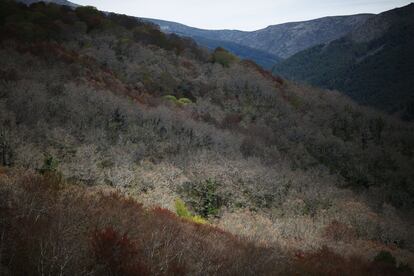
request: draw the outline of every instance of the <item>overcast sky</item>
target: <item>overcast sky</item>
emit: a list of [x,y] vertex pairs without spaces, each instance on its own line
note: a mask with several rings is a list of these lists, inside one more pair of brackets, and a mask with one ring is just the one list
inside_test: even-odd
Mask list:
[[72,0],[72,2],[83,5],[91,5],[96,7],[101,10],[126,14],[141,17],[161,19],[182,23],[190,26],[208,29],[226,29],[255,30],[271,25],[288,22],[307,20],[326,16],[339,15],[346,15],[360,13],[379,13],[397,7],[403,6],[409,4],[412,0],[252,0],[151,0],[147,1],[143,0]]

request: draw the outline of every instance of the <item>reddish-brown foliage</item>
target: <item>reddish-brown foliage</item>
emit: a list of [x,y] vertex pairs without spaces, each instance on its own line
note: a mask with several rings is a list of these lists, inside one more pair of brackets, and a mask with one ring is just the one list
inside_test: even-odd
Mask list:
[[121,235],[111,227],[107,227],[101,230],[96,230],[92,233],[91,246],[97,263],[103,265],[105,271],[110,275],[148,275],[149,271],[143,261],[140,253],[138,250],[136,242],[132,242],[125,233]]
[[[246,269],[255,258],[252,254],[264,254],[262,249],[254,245],[212,226],[195,224],[179,218],[170,211],[160,208],[146,210],[133,199],[111,191],[89,192],[83,188],[69,185],[56,176],[50,175],[43,176],[27,174],[21,177],[11,175],[14,184],[10,185],[3,181],[10,176],[1,176],[0,181],[0,197],[5,204],[0,205],[0,230],[5,233],[3,245],[2,261],[8,263],[8,269],[13,273],[19,275],[30,275],[41,267],[42,273],[59,274],[61,269],[72,275],[88,272],[103,275],[130,275],[161,274],[175,275],[207,273],[212,274],[239,274]],[[266,262],[255,266],[254,271],[272,270],[275,264]]]
[[[98,275],[136,275],[157,274],[166,275],[205,274],[235,275],[246,274],[273,275],[277,273],[285,273],[315,275],[397,275],[402,273],[393,265],[379,261],[370,263],[354,258],[344,258],[326,248],[314,253],[297,253],[292,268],[287,268],[281,258],[281,251],[276,248],[262,247],[212,226],[196,224],[177,217],[174,213],[162,208],[147,210],[138,202],[117,192],[106,191],[98,192],[76,186],[72,186],[53,174],[43,176],[30,174],[16,176],[22,172],[14,174],[7,169],[0,177],[0,230],[2,234],[2,263],[7,264],[7,269],[14,275],[58,274],[62,271],[69,275],[77,275],[86,273]],[[337,223],[327,229],[338,229]]]
[[11,81],[17,81],[18,79],[18,73],[17,71],[13,69],[5,70],[0,69],[0,80]]
[[357,235],[355,230],[352,229],[346,225],[342,223],[335,220],[334,220],[325,228],[324,232],[324,236],[329,239],[335,241],[342,241],[349,242],[355,239]]
[[154,215],[158,216],[163,219],[177,219],[177,218],[176,214],[167,209],[159,207],[156,207],[151,211],[155,214]]
[[193,113],[191,118],[197,121],[202,121],[211,124],[215,126],[220,126],[220,122],[217,121],[211,114],[207,113],[200,114],[196,113]]
[[[85,69],[87,83],[97,89],[105,89],[116,92],[117,94],[129,97],[134,100],[135,98],[139,103],[144,103],[142,95],[145,91],[141,89],[132,87],[128,87],[121,81],[118,78],[110,69],[98,63],[98,61],[92,57],[79,55],[77,52],[66,49],[65,47],[59,44],[50,42],[39,42],[35,43],[18,45],[17,50],[22,53],[28,52],[36,56],[44,58],[48,60],[53,59],[68,64],[77,64]],[[6,73],[5,77],[12,77],[14,76]],[[2,75],[0,71],[0,79]]]
[[410,275],[410,271],[404,271],[391,264],[375,261],[369,262],[355,256],[348,257],[344,257],[334,252],[327,247],[324,247],[315,252],[306,254],[302,252],[296,255],[296,262],[295,264],[300,274],[309,275],[330,275],[334,276],[339,275],[347,275],[351,276],[358,275],[371,275],[376,276],[387,275]]
[[181,63],[182,66],[191,71],[195,70],[195,67],[193,63],[189,60],[183,60]]
[[244,65],[255,70],[256,71],[266,79],[270,80],[278,86],[280,86],[284,84],[284,80],[279,76],[275,75],[274,76],[271,72],[264,69],[253,61],[249,60],[243,60],[242,63]]
[[24,44],[19,44],[17,50],[22,53],[29,52],[34,55],[46,58],[50,58],[52,57],[64,62],[65,63],[70,64],[79,61],[79,54],[73,51],[66,50],[62,45],[56,43],[48,42],[36,42],[38,43]]
[[242,121],[242,117],[241,114],[228,114],[223,120],[221,124],[222,127],[225,128],[233,128],[237,127],[240,122]]

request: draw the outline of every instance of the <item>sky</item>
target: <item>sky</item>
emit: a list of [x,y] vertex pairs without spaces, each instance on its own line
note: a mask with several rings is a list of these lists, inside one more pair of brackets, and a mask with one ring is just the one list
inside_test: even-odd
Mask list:
[[347,15],[361,13],[379,13],[391,9],[409,4],[412,0],[252,0],[149,0],[72,0],[72,2],[82,5],[89,5],[94,6],[101,10],[125,14],[133,16],[160,19],[177,22],[194,27],[206,29],[235,29],[249,31],[260,29],[271,25],[289,22],[308,20],[326,16],[341,15]]

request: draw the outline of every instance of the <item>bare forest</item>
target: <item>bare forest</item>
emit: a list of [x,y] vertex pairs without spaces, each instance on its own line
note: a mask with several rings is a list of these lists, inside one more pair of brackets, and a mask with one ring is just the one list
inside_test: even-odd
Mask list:
[[90,7],[73,8],[41,3],[27,6],[6,0],[0,0],[0,275],[355,275],[411,275],[414,264],[414,129],[412,124],[358,105],[340,93],[299,85],[272,74],[251,61],[240,59],[222,48],[210,52],[197,46],[192,40],[162,33],[156,26],[126,16],[102,12]]

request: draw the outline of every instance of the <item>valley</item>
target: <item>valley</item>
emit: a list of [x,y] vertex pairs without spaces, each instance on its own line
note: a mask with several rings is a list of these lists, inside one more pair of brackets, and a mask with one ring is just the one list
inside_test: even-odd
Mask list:
[[[342,93],[301,84],[272,73],[254,62],[236,55],[222,47],[202,48],[192,39],[167,32],[147,21],[124,15],[100,11],[92,7],[73,7],[47,3],[24,4],[6,0],[0,3],[0,275],[412,275],[414,264],[414,170],[414,128],[411,122],[359,104]],[[375,51],[363,56],[367,60],[376,55]]]

